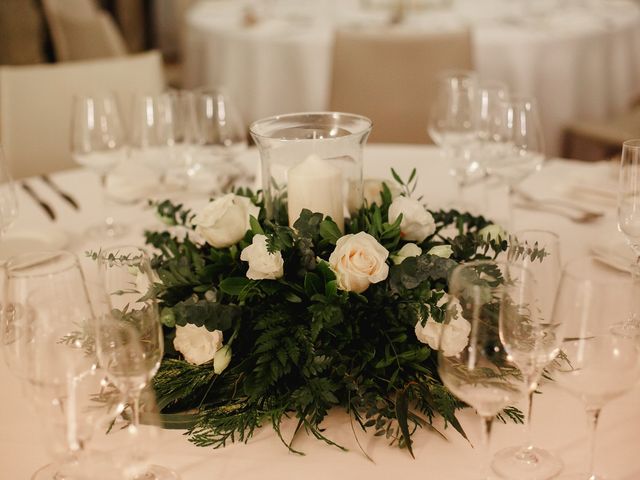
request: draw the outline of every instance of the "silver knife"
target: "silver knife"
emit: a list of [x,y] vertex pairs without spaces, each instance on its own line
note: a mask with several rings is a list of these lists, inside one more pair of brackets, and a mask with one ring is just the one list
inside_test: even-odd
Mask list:
[[56,217],[55,213],[51,207],[37,195],[31,187],[27,183],[23,181],[21,182],[21,186],[26,193],[47,213],[51,220],[55,221]]
[[80,209],[78,202],[70,195],[66,192],[61,189],[57,184],[52,181],[48,175],[44,174],[40,175],[40,177],[43,181],[45,183],[55,192],[75,209],[78,210]]

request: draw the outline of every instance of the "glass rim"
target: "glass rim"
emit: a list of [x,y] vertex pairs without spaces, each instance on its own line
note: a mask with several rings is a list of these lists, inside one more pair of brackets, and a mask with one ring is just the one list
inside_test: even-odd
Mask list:
[[[71,252],[64,250],[43,250],[24,253],[9,258],[5,264],[6,277],[11,278],[42,278],[65,272],[80,266],[79,261],[77,256]],[[62,266],[58,269],[41,272],[34,272],[30,270],[33,267],[54,261],[62,257],[68,259],[69,263]]]
[[[338,119],[342,118],[347,119],[361,121],[365,122],[365,127],[350,133],[350,135],[361,135],[366,133],[372,129],[373,123],[371,119],[363,115],[345,112],[335,111],[311,111],[309,112],[298,112],[274,115],[253,121],[249,126],[249,131],[253,137],[267,139],[272,139],[273,137],[256,132],[255,127],[266,124],[285,120],[289,120],[298,117],[315,117],[320,118],[324,117]],[[299,141],[304,139],[292,139],[289,141]],[[340,137],[335,138],[328,138],[323,140],[339,139]]]
[[628,139],[623,142],[623,148],[640,149],[640,139]]
[[586,278],[583,272],[576,271],[579,265],[585,265],[594,264],[602,267],[604,271],[616,272],[616,269],[607,265],[599,259],[597,255],[587,255],[571,259],[571,260],[566,263],[562,271],[562,277],[566,276],[580,281],[602,285],[633,285],[633,280],[630,274],[623,274],[620,276],[616,276],[612,275],[605,278],[601,276],[593,278]]

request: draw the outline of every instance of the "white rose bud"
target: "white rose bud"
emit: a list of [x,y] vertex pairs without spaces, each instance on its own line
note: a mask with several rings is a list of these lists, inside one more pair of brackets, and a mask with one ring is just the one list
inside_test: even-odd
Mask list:
[[453,253],[453,248],[449,245],[441,245],[437,246],[434,246],[426,253],[436,256],[444,258],[450,258]]
[[230,193],[207,204],[193,219],[192,224],[196,226],[196,232],[202,236],[211,246],[218,248],[228,247],[240,241],[250,227],[250,216],[259,217],[259,207],[253,205],[250,199]]
[[221,348],[223,340],[223,335],[220,330],[208,331],[204,326],[200,327],[192,324],[188,324],[184,326],[176,326],[176,335],[173,342],[174,348],[182,354],[187,362],[197,365],[200,365],[209,361],[214,358],[215,353]]
[[219,375],[227,368],[230,362],[232,357],[232,353],[230,345],[225,345],[216,352],[213,359],[213,365],[214,373]]
[[[457,299],[454,299],[445,293],[438,303],[439,307],[449,302],[448,308],[449,322],[445,324],[438,323],[430,316],[425,325],[418,321],[415,327],[416,336],[419,341],[428,345],[432,350],[439,350],[446,356],[454,356],[458,354],[467,346],[471,327],[470,323],[462,315],[462,309]],[[443,332],[446,328],[446,333],[443,338]]]
[[485,241],[493,240],[497,242],[501,241],[507,237],[507,233],[501,226],[494,224],[490,224],[481,229],[478,233],[481,238]]
[[370,235],[364,231],[359,233],[346,235],[338,239],[336,246],[329,259],[330,266],[336,275],[340,289],[360,293],[364,292],[371,283],[377,283],[386,279],[388,275],[389,267],[386,262],[389,252]]
[[406,240],[421,242],[434,233],[436,229],[435,222],[431,214],[418,201],[403,196],[399,196],[393,201],[389,208],[389,222],[393,224],[402,213],[402,218],[400,226],[402,239]]
[[394,264],[397,265],[401,264],[406,258],[418,256],[422,254],[422,249],[414,243],[407,243],[393,256],[391,258]]
[[274,280],[283,276],[284,272],[284,262],[280,252],[269,253],[267,247],[267,236],[260,234],[256,234],[253,238],[252,244],[243,249],[241,253],[240,259],[249,263],[249,268],[246,275],[248,279],[256,280],[269,279]]

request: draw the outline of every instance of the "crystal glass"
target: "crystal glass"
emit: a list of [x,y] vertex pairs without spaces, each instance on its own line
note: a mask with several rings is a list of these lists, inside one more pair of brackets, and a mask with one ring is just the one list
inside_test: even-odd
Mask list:
[[[523,374],[528,396],[527,410],[525,411],[526,443],[520,446],[503,449],[495,455],[492,464],[493,470],[504,478],[516,478],[524,480],[540,480],[552,478],[560,472],[563,465],[561,461],[549,452],[533,445],[531,433],[531,419],[533,399],[544,369],[558,354],[562,338],[562,318],[552,316],[553,306],[561,275],[561,266],[559,238],[555,233],[543,230],[524,230],[515,233],[511,238],[507,258],[508,263],[520,266],[522,270],[529,273],[533,281],[530,287],[533,291],[527,319],[514,315],[502,315],[500,321],[500,337],[505,348]],[[533,254],[539,250],[544,250],[544,258]]]
[[191,176],[206,176],[206,172],[201,172],[197,170],[215,170],[214,181],[209,181],[209,189],[217,193],[228,191],[233,184],[240,180],[246,180],[250,175],[236,160],[237,156],[247,148],[247,127],[231,97],[219,89],[213,89],[201,88],[194,91],[196,127],[194,158],[195,164],[191,170]]
[[626,334],[640,337],[640,140],[628,140],[623,143],[619,174],[618,201],[618,229],[623,233],[636,256],[636,262],[629,267],[635,284],[636,298],[635,308],[630,316],[617,327]]
[[372,127],[371,121],[365,117],[346,113],[328,112],[290,114],[271,117],[254,122],[250,127],[251,134],[260,152],[262,181],[268,218],[277,218],[283,224],[293,225],[304,208],[331,217],[344,232],[344,218],[361,207],[363,203],[362,151]]
[[505,119],[504,114],[504,103],[508,101],[509,93],[507,85],[501,82],[493,81],[480,83],[477,90],[477,105],[476,114],[478,147],[480,148],[480,162],[483,166],[494,156],[499,155],[502,142],[503,131]]
[[430,112],[428,124],[428,133],[435,144],[442,148],[443,153],[451,165],[450,172],[457,182],[457,201],[461,203],[460,207],[465,207],[463,199],[464,188],[470,177],[481,172],[480,164],[474,153],[473,147],[476,143],[476,139],[478,132],[478,81],[475,72],[461,71],[457,72],[447,72],[438,78],[436,89],[436,97]]
[[[106,306],[98,306],[99,313],[95,331],[96,335],[97,356],[100,364],[106,371],[111,381],[127,398],[132,411],[132,429],[138,429],[140,425],[140,400],[143,390],[147,387],[158,370],[164,353],[163,333],[153,288],[154,278],[149,259],[144,250],[133,246],[123,246],[100,251],[98,258],[98,265],[106,296],[105,300]],[[162,466],[152,465],[137,478],[152,480],[178,479],[178,474]]]
[[540,170],[545,159],[543,134],[536,101],[530,97],[511,97],[508,101],[503,103],[503,117],[501,133],[497,134],[499,144],[495,154],[485,163],[488,174],[498,178],[506,184],[509,190],[509,208],[512,212],[513,204],[513,198],[517,185],[533,173]]
[[0,144],[0,240],[3,235],[10,227],[16,219],[18,212],[18,205],[17,196],[14,183],[11,176],[6,160],[3,153],[2,147]]
[[[104,208],[106,212],[106,181],[108,173],[119,163],[126,159],[126,140],[121,117],[116,100],[113,94],[105,93],[92,96],[79,96],[74,98],[72,125],[71,150],[74,159],[77,163],[94,171],[99,177],[102,188]],[[91,237],[99,239],[120,237],[126,232],[126,228],[121,224],[115,222],[113,216],[106,214],[102,224],[91,227],[88,232]]]
[[[438,355],[438,372],[444,384],[456,397],[475,408],[483,423],[483,442],[488,459],[489,440],[493,418],[505,408],[516,403],[524,394],[525,386],[520,372],[503,346],[499,334],[499,324],[504,316],[519,318],[525,321],[528,316],[528,307],[534,299],[534,281],[530,273],[519,266],[489,261],[478,261],[460,265],[455,268],[450,277],[449,290],[450,297],[440,339]],[[487,471],[484,478],[488,478]]]
[[583,402],[587,414],[589,429],[589,460],[586,473],[562,478],[580,480],[603,480],[601,476],[595,473],[594,462],[596,428],[601,410],[608,403],[635,387],[640,379],[640,350],[634,338],[616,333],[614,327],[629,316],[633,303],[632,298],[636,294],[631,278],[604,266],[593,257],[585,257],[570,262],[564,269],[553,314],[557,321],[565,324],[564,340],[561,346],[562,355],[557,358],[553,374],[556,383]]

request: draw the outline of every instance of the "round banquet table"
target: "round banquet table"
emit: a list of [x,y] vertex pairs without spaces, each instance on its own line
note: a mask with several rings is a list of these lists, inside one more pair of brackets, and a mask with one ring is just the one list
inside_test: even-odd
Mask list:
[[[180,430],[166,430],[153,458],[154,462],[177,469],[183,480],[234,479],[314,479],[363,477],[384,480],[400,474],[404,477],[461,480],[476,478],[480,460],[472,447],[451,428],[444,430],[447,440],[424,428],[415,435],[415,460],[404,450],[389,446],[384,439],[357,431],[360,443],[375,463],[368,460],[358,449],[347,416],[338,410],[331,412],[325,423],[325,435],[350,450],[344,452],[301,434],[293,446],[307,455],[299,456],[288,452],[270,427],[261,428],[247,444],[233,444],[218,450],[197,447],[189,443]],[[80,211],[75,211],[38,178],[26,180],[58,214],[57,222],[51,222],[39,207],[20,189],[20,215],[14,229],[64,230],[69,238],[67,248],[82,257],[85,250],[108,246],[107,242],[99,243],[88,241],[83,234],[85,227],[98,219],[98,181],[92,173],[79,169],[57,173],[51,177],[60,187],[73,195],[81,205]],[[48,420],[31,411],[17,380],[0,360],[0,381],[2,395],[0,418],[0,478],[10,480],[28,479],[35,470],[49,461],[42,434],[42,424]],[[533,434],[536,443],[553,451],[565,461],[565,473],[577,472],[586,464],[587,447],[585,415],[580,401],[549,383],[542,385],[534,403]],[[617,480],[637,480],[640,476],[640,428],[640,387],[610,402],[604,409],[599,427],[596,460],[598,470]],[[365,147],[365,176],[388,178],[391,165],[406,179],[414,165],[418,169],[419,183],[418,191],[433,208],[445,205],[452,200],[455,189],[446,164],[433,146],[374,145]],[[519,209],[515,212],[514,228],[543,228],[555,231],[560,235],[565,261],[587,253],[594,242],[614,241],[617,237],[614,206],[604,209],[606,214],[594,223],[576,224],[560,216]],[[530,194],[551,195],[560,192],[572,182],[600,181],[612,175],[612,167],[606,164],[586,164],[565,160],[551,160],[540,173],[527,180],[523,186]],[[143,208],[141,203],[133,206],[122,206],[114,213],[131,228],[129,237],[116,243],[134,242],[141,244],[143,228],[162,228],[151,212]],[[495,423],[492,451],[524,441],[524,434],[520,425]],[[458,415],[471,441],[477,443],[480,433],[480,420],[470,408]],[[248,150],[240,160],[249,168],[256,168],[258,156],[256,150]],[[287,439],[295,427],[295,421],[285,422],[284,435]]]
[[[523,2],[503,0],[456,0],[450,10],[419,10],[412,12],[404,24],[391,27],[397,29],[441,30],[469,25],[472,33],[474,63],[481,78],[505,81],[515,93],[534,96],[538,99],[549,155],[557,155],[561,152],[563,128],[572,120],[598,120],[622,112],[640,92],[640,10],[637,4],[626,0],[603,0],[603,6],[592,10],[579,8],[582,1],[564,1],[568,6],[556,10],[540,19],[525,16],[519,9]],[[274,7],[255,11],[265,16],[255,24],[247,25],[245,19],[246,6],[259,3],[233,0],[204,1],[195,5],[186,14],[184,86],[188,88],[204,85],[224,87],[236,102],[247,123],[270,115],[299,111],[328,110],[332,55],[333,31],[337,26],[361,25],[378,25],[383,35],[389,12],[363,9],[359,0],[332,0],[263,2]]]

